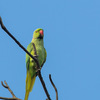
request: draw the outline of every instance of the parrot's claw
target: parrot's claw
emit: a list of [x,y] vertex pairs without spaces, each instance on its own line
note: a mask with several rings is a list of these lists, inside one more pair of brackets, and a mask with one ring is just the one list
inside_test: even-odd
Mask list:
[[[34,56],[37,60],[38,56],[38,55],[34,55]],[[34,62],[33,58],[32,61],[33,62]]]
[[37,58],[38,56],[39,55],[35,55],[33,56]]
[[35,71],[37,72],[41,70],[41,68],[39,68]]
[[36,77],[38,72],[39,71],[41,70],[41,68],[38,68],[36,71]]

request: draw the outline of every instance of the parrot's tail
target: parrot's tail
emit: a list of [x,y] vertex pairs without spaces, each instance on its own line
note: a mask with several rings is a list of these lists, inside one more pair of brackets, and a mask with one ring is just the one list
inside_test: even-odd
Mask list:
[[28,89],[25,94],[25,99],[23,100],[28,100],[29,93]]
[[36,76],[35,76],[31,78],[31,76],[29,72],[27,72],[26,81],[26,88],[25,99],[23,100],[28,100],[29,92],[31,92],[34,84],[35,82]]

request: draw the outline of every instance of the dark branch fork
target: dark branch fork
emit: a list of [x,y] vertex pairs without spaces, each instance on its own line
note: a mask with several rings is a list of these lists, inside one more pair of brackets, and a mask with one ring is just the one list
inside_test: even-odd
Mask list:
[[6,81],[3,82],[7,85],[5,86],[2,81],[1,82],[2,86],[8,89],[11,94],[12,94],[13,98],[17,98],[16,97],[12,91],[9,87]]
[[[20,47],[34,60],[36,62],[37,66],[37,71],[38,69],[37,74],[40,80],[45,92],[47,97],[48,97],[48,100],[52,100],[51,99],[45,85],[44,81],[42,77],[41,72],[42,71],[38,70],[40,68],[39,63],[37,58],[38,54],[37,56],[36,51],[35,44],[33,44],[34,50],[35,50],[35,54],[36,56],[35,57],[30,54],[20,43],[17,39],[16,41],[16,38],[7,30],[2,21],[1,16],[0,19],[0,23],[3,30],[16,42],[19,46]],[[58,100],[58,95],[57,94],[58,94],[56,90],[57,90],[53,84],[52,84],[56,92],[56,96],[56,100]],[[50,78],[49,76],[49,78],[51,83],[53,83]],[[14,94],[13,94],[13,98],[16,98]],[[21,100],[19,99],[12,99],[15,100]],[[3,85],[3,82],[2,84],[5,88],[7,87]],[[6,99],[9,100],[13,100],[11,99]],[[14,92],[10,93],[12,94]],[[1,97],[2,99],[4,98],[2,97]]]
[[20,99],[15,96],[13,92],[8,85],[6,81],[5,82],[4,80],[5,86],[1,80],[1,82],[2,86],[7,89],[8,89],[12,96],[12,98],[0,97],[0,99],[11,100],[22,100]]

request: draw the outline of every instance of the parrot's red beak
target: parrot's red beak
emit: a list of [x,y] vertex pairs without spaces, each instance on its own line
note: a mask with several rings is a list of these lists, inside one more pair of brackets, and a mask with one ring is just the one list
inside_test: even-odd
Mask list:
[[43,35],[43,30],[40,30],[39,32],[41,35],[42,37]]

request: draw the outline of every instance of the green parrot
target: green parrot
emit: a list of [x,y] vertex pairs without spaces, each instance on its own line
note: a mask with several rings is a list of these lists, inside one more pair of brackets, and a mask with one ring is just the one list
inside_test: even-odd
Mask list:
[[[27,48],[28,52],[34,56],[36,56],[34,52],[34,49],[33,44],[35,44],[37,56],[37,58],[39,62],[40,69],[41,69],[46,60],[46,58],[47,54],[45,49],[44,46],[43,38],[44,36],[43,29],[39,28],[35,30],[33,36],[31,43],[27,46]],[[36,64],[34,60],[27,54],[26,55],[26,66],[27,70],[26,83],[26,87],[25,100],[28,100],[29,93],[31,92],[35,81],[37,75],[35,74],[37,73]]]

